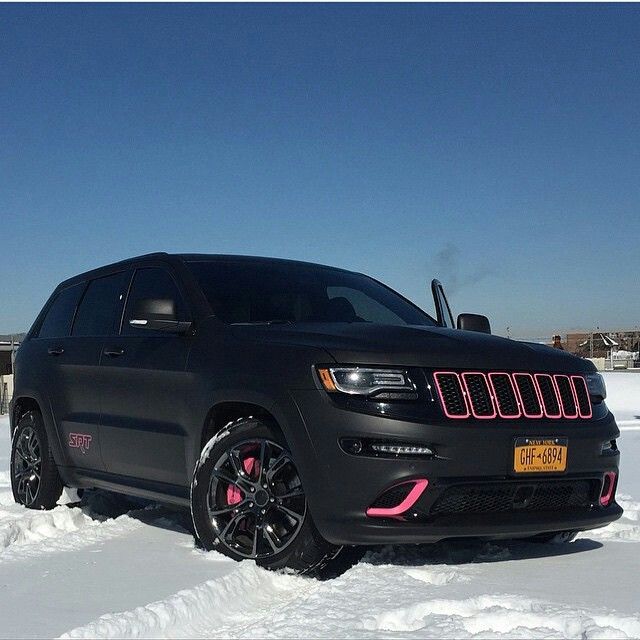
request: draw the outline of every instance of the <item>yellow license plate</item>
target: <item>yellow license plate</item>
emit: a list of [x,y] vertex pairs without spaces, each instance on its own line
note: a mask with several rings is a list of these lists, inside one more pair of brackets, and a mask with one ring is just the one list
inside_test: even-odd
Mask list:
[[565,472],[567,466],[568,438],[516,438],[514,452],[514,472],[521,473]]

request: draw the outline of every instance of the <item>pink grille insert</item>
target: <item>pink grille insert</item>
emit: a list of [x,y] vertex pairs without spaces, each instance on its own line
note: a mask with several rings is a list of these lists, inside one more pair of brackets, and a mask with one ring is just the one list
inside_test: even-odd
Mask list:
[[588,419],[592,417],[592,405],[584,376],[575,375],[517,372],[513,373],[499,372],[484,373],[476,371],[464,372],[443,371],[434,373],[435,384],[444,414],[451,419],[467,419],[472,416],[477,419],[516,419],[522,417],[530,419]]

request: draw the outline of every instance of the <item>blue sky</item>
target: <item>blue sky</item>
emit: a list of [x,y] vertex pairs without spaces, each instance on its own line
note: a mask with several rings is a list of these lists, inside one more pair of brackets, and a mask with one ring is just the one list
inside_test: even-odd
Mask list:
[[0,333],[26,329],[58,281],[94,266],[153,250],[260,254],[309,260],[360,270],[380,278],[428,309],[427,282],[435,274],[449,287],[453,310],[489,314],[496,333],[536,337],[575,328],[640,326],[640,8],[631,5],[13,5],[0,6],[0,222],[3,261],[0,300]]

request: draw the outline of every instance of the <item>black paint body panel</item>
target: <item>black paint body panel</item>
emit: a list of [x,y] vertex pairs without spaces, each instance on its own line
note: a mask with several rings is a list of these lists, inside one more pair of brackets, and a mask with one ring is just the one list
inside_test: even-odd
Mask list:
[[[498,537],[601,526],[621,516],[617,503],[569,518],[564,514],[524,513],[445,517],[418,523],[366,517],[366,509],[386,487],[407,479],[429,478],[426,499],[433,501],[446,486],[470,480],[512,480],[512,449],[515,436],[563,436],[569,438],[568,477],[601,477],[606,470],[618,471],[619,455],[602,456],[602,443],[620,435],[605,402],[595,405],[591,420],[446,420],[432,392],[433,370],[527,371],[582,374],[596,370],[591,363],[553,349],[487,335],[437,327],[334,323],[233,326],[218,322],[184,261],[194,257],[153,254],[77,276],[61,286],[120,270],[154,266],[168,270],[182,289],[193,323],[189,334],[122,336],[39,338],[34,335],[45,309],[17,352],[14,409],[34,400],[41,410],[63,480],[70,486],[96,486],[187,506],[192,473],[201,450],[208,416],[221,403],[248,403],[270,413],[282,429],[298,466],[314,519],[322,535],[333,543],[423,542],[458,536]],[[420,386],[418,401],[380,403],[351,397],[330,397],[321,387],[314,372],[317,364],[391,365],[409,370]],[[435,459],[366,457],[347,454],[339,445],[341,438],[371,438],[429,445],[438,453]],[[86,452],[69,447],[69,433],[90,434],[92,444]],[[233,257],[253,262],[258,269],[265,259]],[[49,347],[63,347],[60,355],[48,355]],[[104,354],[115,349],[123,352],[118,358]]]

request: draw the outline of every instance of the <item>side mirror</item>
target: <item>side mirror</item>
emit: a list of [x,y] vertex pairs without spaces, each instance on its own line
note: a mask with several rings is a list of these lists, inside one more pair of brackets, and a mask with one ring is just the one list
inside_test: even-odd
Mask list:
[[185,321],[178,321],[176,318],[175,301],[171,299],[140,299],[134,306],[129,325],[134,328],[182,334],[186,332],[191,326],[191,322]]
[[469,331],[481,332],[482,333],[491,334],[491,329],[489,320],[486,316],[474,314],[464,313],[458,316],[457,321],[457,329]]

